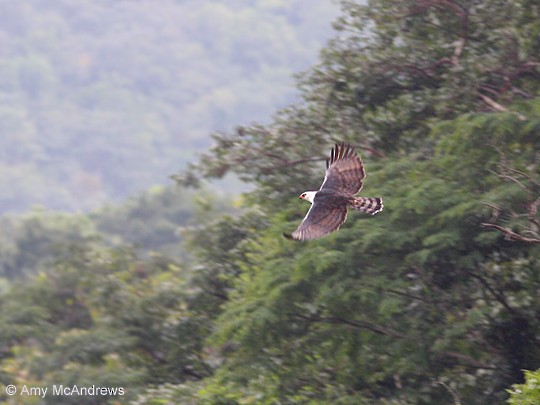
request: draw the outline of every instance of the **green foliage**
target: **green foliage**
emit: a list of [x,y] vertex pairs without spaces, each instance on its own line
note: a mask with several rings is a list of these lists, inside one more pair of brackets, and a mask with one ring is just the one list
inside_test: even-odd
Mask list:
[[145,392],[139,395],[136,400],[129,402],[133,405],[163,405],[175,403],[180,403],[188,405],[195,405],[200,404],[198,392],[202,384],[194,383],[189,384],[165,384],[154,387],[150,387],[145,390]]
[[110,204],[92,212],[90,216],[98,231],[108,243],[118,246],[129,245],[135,247],[143,254],[155,252],[172,257],[187,260],[188,256],[181,244],[185,230],[191,225],[197,223],[207,223],[219,215],[235,211],[228,201],[232,198],[224,193],[207,190],[200,190],[196,193],[192,191],[173,186],[165,187],[157,186],[121,204]]
[[510,393],[510,397],[507,402],[512,405],[532,405],[540,403],[540,370],[532,371],[525,370],[525,378],[526,380],[524,384],[516,384],[512,385],[512,389],[508,391]]
[[11,279],[24,277],[44,270],[56,258],[71,254],[68,243],[86,243],[90,244],[97,241],[98,237],[95,225],[85,216],[73,214],[47,213],[42,210],[35,210],[22,216],[15,217],[3,216],[0,221],[2,231],[0,235],[0,276]]
[[87,215],[49,212],[37,209],[25,215],[13,216],[5,216],[0,219],[2,230],[0,234],[0,276],[10,279],[21,278],[46,270],[54,261],[58,261],[71,254],[70,244],[84,243],[88,245],[121,247],[130,246],[140,255],[144,257],[156,253],[187,262],[191,260],[191,256],[182,245],[185,232],[192,225],[209,223],[221,214],[239,212],[230,203],[230,197],[223,193],[207,190],[187,191],[175,186],[163,187],[158,186],[128,200],[123,204],[109,204]]
[[[51,387],[55,384],[91,386],[125,387],[126,399],[135,398],[144,384],[181,383],[191,379],[199,379],[208,374],[208,367],[200,357],[203,334],[197,320],[190,317],[190,309],[185,305],[186,295],[183,291],[183,270],[173,262],[159,257],[143,260],[135,258],[129,250],[101,251],[88,248],[81,245],[46,275],[42,274],[13,285],[0,299],[0,345],[3,349],[2,354],[1,371],[6,381],[18,385],[33,383]],[[94,403],[95,398],[90,397],[48,396],[45,403]]]

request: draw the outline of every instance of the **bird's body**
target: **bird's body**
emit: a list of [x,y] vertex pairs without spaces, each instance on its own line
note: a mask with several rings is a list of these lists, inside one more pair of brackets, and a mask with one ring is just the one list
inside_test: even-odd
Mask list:
[[316,239],[335,231],[346,221],[348,208],[350,208],[373,215],[383,210],[382,198],[355,197],[362,187],[363,180],[366,176],[363,164],[353,146],[342,144],[335,145],[327,162],[326,174],[323,183],[318,191],[307,191],[301,194],[300,198],[306,200],[312,204],[302,223],[291,235],[285,234],[286,237],[298,240]]

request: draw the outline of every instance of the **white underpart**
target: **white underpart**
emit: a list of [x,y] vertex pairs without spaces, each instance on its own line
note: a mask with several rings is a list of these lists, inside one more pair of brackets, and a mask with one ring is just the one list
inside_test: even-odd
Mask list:
[[302,194],[306,194],[305,195],[304,199],[310,202],[311,203],[313,203],[315,197],[315,193],[316,195],[317,191],[306,191],[306,192]]

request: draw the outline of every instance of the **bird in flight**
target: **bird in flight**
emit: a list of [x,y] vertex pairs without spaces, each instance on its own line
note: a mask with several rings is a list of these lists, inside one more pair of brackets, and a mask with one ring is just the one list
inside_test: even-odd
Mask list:
[[299,198],[310,202],[311,206],[302,222],[292,234],[283,233],[285,237],[296,240],[305,240],[316,239],[338,230],[346,220],[348,208],[373,215],[383,210],[383,203],[382,198],[354,197],[361,189],[366,175],[362,161],[352,145],[341,143],[334,146],[330,153],[330,157],[326,162],[326,172],[324,180],[318,191],[307,191],[301,194]]

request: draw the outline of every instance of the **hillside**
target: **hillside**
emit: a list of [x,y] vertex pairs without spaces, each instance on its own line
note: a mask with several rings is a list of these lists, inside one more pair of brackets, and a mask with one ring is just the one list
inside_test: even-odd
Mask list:
[[157,184],[168,184],[168,175],[180,169],[210,144],[210,134],[244,123],[267,122],[275,108],[291,103],[295,97],[292,74],[313,64],[320,48],[330,34],[331,22],[337,11],[336,5],[327,0],[306,3],[302,1],[176,1],[170,0],[150,1],[38,0],[30,2],[1,2],[0,7],[0,187],[0,213],[25,211],[34,204],[57,210],[85,210],[111,200],[119,200]]

